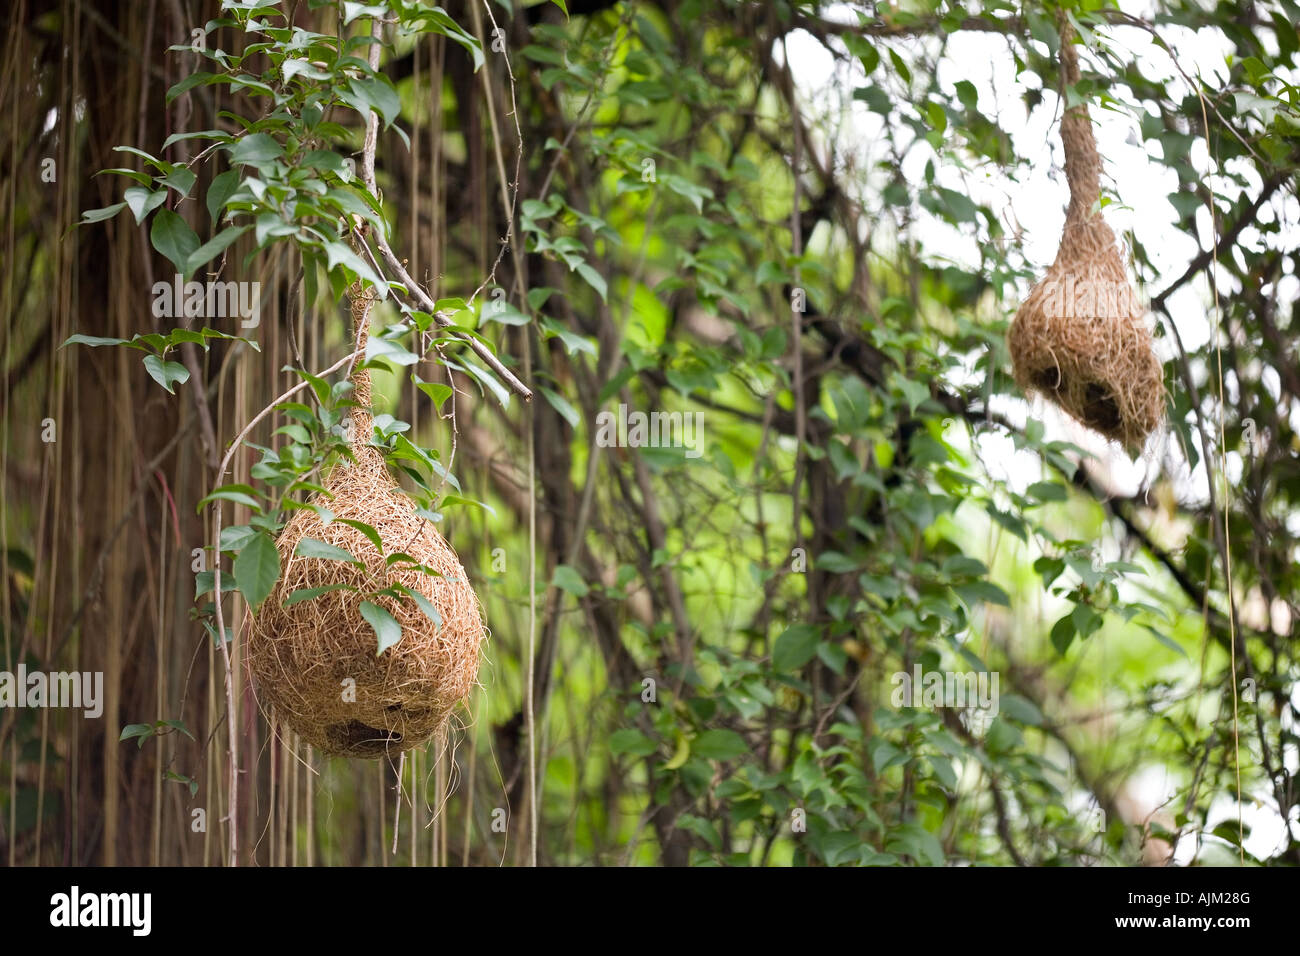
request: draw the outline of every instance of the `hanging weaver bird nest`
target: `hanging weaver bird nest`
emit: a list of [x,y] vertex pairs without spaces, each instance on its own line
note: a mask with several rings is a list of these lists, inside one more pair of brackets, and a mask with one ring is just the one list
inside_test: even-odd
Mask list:
[[[361,530],[335,519],[326,525],[314,510],[296,509],[276,543],[283,571],[276,588],[252,620],[248,652],[260,699],[306,741],[331,756],[378,757],[397,754],[424,743],[442,730],[455,707],[466,698],[476,681],[480,644],[485,635],[478,600],[455,553],[429,520],[416,516],[413,503],[391,478],[381,453],[369,444],[373,431],[369,371],[357,368],[352,375],[358,407],[353,410],[350,446],[356,462],[339,461],[324,483],[330,496],[317,496],[313,503],[327,508],[339,519],[353,519],[373,527],[389,554],[404,553],[436,575],[402,561],[386,566],[385,557]],[[383,608],[401,625],[401,640],[379,653],[376,631],[361,614],[364,599]],[[351,552],[363,565],[295,554],[305,536]],[[354,287],[351,291],[358,349],[365,344],[372,295]],[[408,594],[403,599],[365,594],[400,584],[421,594],[440,618],[439,624]],[[284,607],[283,602],[297,590],[346,585]]]
[[[1161,425],[1165,406],[1162,367],[1153,350],[1151,335],[1120,255],[1115,236],[1098,209],[1101,165],[1086,104],[1065,109],[1061,124],[1070,200],[1058,256],[1018,310],[1007,337],[1017,383],[1025,392],[1039,392],[1083,424],[1130,449],[1141,449],[1147,437]],[[1079,70],[1071,30],[1063,24],[1061,40],[1062,78],[1067,87],[1078,82]]]

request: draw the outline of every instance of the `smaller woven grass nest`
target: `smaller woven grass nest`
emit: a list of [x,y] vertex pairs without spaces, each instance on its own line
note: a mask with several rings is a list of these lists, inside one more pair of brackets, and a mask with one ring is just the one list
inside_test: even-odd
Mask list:
[[[1020,306],[1007,336],[1016,381],[1023,391],[1040,393],[1086,426],[1131,450],[1140,450],[1164,418],[1165,402],[1162,367],[1152,348],[1152,338],[1118,250],[1115,235],[1095,207],[1100,194],[1100,162],[1086,105],[1067,108],[1060,124],[1071,196],[1058,255],[1046,274]],[[1077,83],[1080,74],[1069,28],[1062,31],[1061,55],[1065,83]]]
[[[363,532],[336,519],[326,526],[314,510],[297,509],[276,541],[282,568],[281,580],[250,624],[249,661],[261,705],[272,704],[276,715],[310,744],[330,756],[377,758],[412,750],[438,734],[475,684],[484,629],[477,598],[454,551],[429,521],[415,515],[413,504],[392,479],[379,452],[367,443],[374,432],[372,415],[360,407],[353,412],[353,462],[341,461],[324,483],[333,497],[318,496],[314,502],[331,510],[337,519],[355,519],[376,529],[389,554],[401,551],[439,575],[401,564],[386,568],[384,557]],[[369,592],[400,583],[424,595],[442,618],[439,627],[408,594],[401,602],[386,596],[372,598],[402,625],[401,641],[378,654],[376,633],[360,613],[364,595],[353,590],[334,590],[284,608],[281,603],[297,589],[347,584]],[[347,550],[364,563],[364,568],[344,561],[300,556],[294,553],[304,536]],[[354,297],[353,312],[358,321],[358,342],[364,342],[369,303]],[[353,376],[358,402],[369,405],[369,373],[359,369]]]

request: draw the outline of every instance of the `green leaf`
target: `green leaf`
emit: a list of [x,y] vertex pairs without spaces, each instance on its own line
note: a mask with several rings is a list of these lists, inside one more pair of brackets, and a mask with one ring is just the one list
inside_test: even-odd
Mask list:
[[889,47],[888,52],[891,62],[906,84],[910,85],[912,81],[912,76],[910,70],[899,54],[893,47]]
[[886,849],[890,852],[911,857],[924,866],[942,866],[945,860],[941,843],[934,835],[918,823],[906,823],[891,831],[886,843]]
[[106,207],[89,210],[83,212],[81,221],[86,223],[106,220],[113,217],[124,208],[127,208],[127,203],[122,202]]
[[196,740],[194,736],[187,727],[183,721],[173,719],[161,720],[161,724],[171,728],[180,732],[192,740]]
[[263,509],[260,504],[253,496],[257,493],[251,486],[243,484],[229,484],[219,487],[199,501],[195,511],[201,510],[207,504],[215,500],[223,500],[245,505],[259,512]]
[[246,544],[234,561],[233,572],[238,589],[253,610],[257,610],[274,588],[280,574],[279,556],[273,539],[267,534],[259,534]]
[[342,100],[365,117],[369,110],[373,110],[383,119],[385,127],[391,126],[400,113],[400,100],[390,81],[381,76],[365,79],[354,79],[350,82],[347,90],[338,94]]
[[729,729],[713,729],[696,736],[691,744],[692,752],[701,757],[723,761],[734,759],[748,752],[750,748],[741,735]]
[[148,153],[135,147],[122,145],[124,146],[114,146],[112,151],[121,152],[141,157],[150,165],[161,170],[167,168],[167,165],[160,161],[155,157]]
[[248,230],[249,225],[241,225],[228,227],[217,235],[194,251],[187,260],[184,275],[187,280],[197,271],[199,267],[206,264],[221,253],[244,233]]
[[190,191],[197,180],[197,176],[185,166],[178,166],[169,173],[158,180],[163,184],[174,189],[183,197],[188,197]]
[[132,179],[143,186],[150,186],[154,180],[149,174],[136,170],[124,168],[110,168],[99,171],[92,175],[97,176],[103,174],[111,174],[124,176]]
[[205,203],[212,222],[217,223],[226,203],[239,187],[241,179],[239,171],[235,170],[229,170],[216,176],[209,187],[206,196]]
[[149,214],[163,204],[166,199],[167,194],[166,190],[152,190],[139,186],[126,189],[123,195],[137,223],[141,224]]
[[1187,652],[1178,644],[1173,640],[1151,625],[1144,625],[1148,631],[1150,631],[1159,643],[1176,652],[1184,658],[1188,657]]
[[947,115],[941,103],[932,101],[926,107],[926,117],[932,129],[939,133],[943,133],[947,127]]
[[1010,599],[1006,592],[999,586],[988,581],[974,581],[969,583],[957,586],[953,589],[972,610],[979,603],[984,601],[1010,608]]
[[[495,509],[487,503],[480,500],[450,493],[443,496],[438,505],[443,508],[456,505],[477,507],[495,516]],[[453,477],[436,462],[430,462],[435,471],[439,472],[440,477],[445,477],[451,481],[455,481]]]
[[113,345],[129,344],[129,340],[119,338],[88,336],[80,334],[73,334],[66,339],[59,348],[64,347],[68,345],[79,344],[95,347]]
[[456,297],[449,297],[436,300],[434,310],[436,312],[443,313],[450,317],[454,318],[457,314],[463,311],[469,311],[469,307],[463,298]]
[[1033,702],[1022,696],[1015,694],[1006,694],[999,697],[998,704],[1000,713],[1005,716],[1024,724],[1032,726],[1041,726],[1044,720],[1043,715],[1037,706]]
[[198,789],[198,781],[174,771],[168,770],[165,775],[166,779],[186,784],[192,796],[197,795]]
[[1102,617],[1093,608],[1083,604],[1077,604],[1071,614],[1075,629],[1081,638],[1085,639],[1100,628],[1103,622]]
[[452,395],[453,391],[450,386],[437,383],[431,383],[419,381],[416,386],[423,392],[435,403],[436,406],[440,411],[447,398]]
[[553,585],[579,598],[586,596],[589,592],[589,588],[580,573],[570,566],[562,564],[555,568],[552,580]]
[[232,136],[225,131],[214,129],[208,130],[178,132],[167,137],[162,146],[164,152],[171,144],[191,139],[203,138],[219,140],[225,142],[231,141]]
[[340,560],[363,568],[365,564],[347,550],[311,537],[303,537],[295,549],[295,554],[301,557],[332,560]]
[[178,273],[185,273],[188,259],[200,247],[200,241],[190,226],[176,213],[167,209],[161,209],[154,218],[150,234],[152,247],[174,264]]
[[331,79],[330,74],[316,67],[310,60],[300,57],[287,57],[282,61],[281,68],[282,74],[286,83],[298,76],[302,76],[309,80],[320,81],[327,81]]
[[629,367],[625,367],[601,388],[597,398],[597,407],[604,406],[607,401],[621,390],[623,386],[637,374],[636,369]]
[[484,58],[482,48],[477,39],[458,24],[439,6],[430,6],[421,4],[418,8],[418,12],[404,25],[413,29],[415,22],[420,22],[419,30],[444,36],[461,45],[472,55],[475,73],[483,66]]
[[301,425],[296,423],[291,423],[274,430],[273,435],[285,434],[293,441],[304,445],[308,445],[312,442],[311,435],[308,429]]
[[954,85],[959,98],[964,107],[969,110],[974,110],[977,108],[978,96],[977,90],[973,83],[967,80],[961,80]]
[[[215,587],[215,571],[203,571],[195,573],[195,600],[214,591]],[[223,595],[236,590],[236,586],[232,578],[231,574],[223,572],[221,582],[221,590]]]
[[380,298],[387,298],[388,287],[367,263],[362,260],[348,245],[339,241],[329,241],[324,244],[328,270],[333,271],[338,265],[342,265],[373,286]]
[[328,585],[310,588],[302,588],[294,590],[282,603],[282,607],[286,608],[305,601],[314,599],[322,594],[344,589],[355,590],[352,585],[345,583],[337,583]]
[[535,311],[541,309],[551,295],[555,294],[558,290],[552,287],[541,286],[530,289],[526,296],[526,300],[529,308]]
[[343,24],[346,26],[359,17],[363,16],[374,17],[383,17],[389,15],[385,5],[371,5],[345,0],[344,5],[344,15]]
[[896,763],[906,763],[908,753],[883,737],[876,737],[870,742],[869,746],[874,771],[878,775]]
[[944,757],[930,754],[926,758],[932,768],[936,777],[942,786],[951,791],[956,789],[958,781],[950,761]]
[[1031,484],[1026,491],[1027,495],[1044,502],[1065,501],[1067,496],[1064,487],[1054,482],[1041,481]]
[[1067,614],[1058,620],[1054,625],[1050,634],[1050,638],[1054,647],[1061,656],[1065,655],[1076,634],[1074,623],[1071,615]]
[[897,382],[907,403],[909,412],[915,412],[918,405],[931,397],[930,384],[900,377]]
[[609,749],[612,754],[624,753],[638,757],[648,756],[658,749],[656,743],[640,731],[633,729],[621,729],[611,734],[609,738]]
[[543,318],[541,323],[548,334],[548,338],[554,336],[560,338],[568,353],[572,355],[579,351],[588,353],[594,357],[597,355],[596,347],[584,337],[572,332],[552,319]]
[[512,393],[492,374],[466,358],[462,365],[445,358],[444,363],[447,367],[457,369],[465,372],[490,391],[497,399],[504,409],[509,407]]
[[400,343],[392,340],[376,337],[371,337],[367,339],[365,350],[365,360],[382,359],[400,366],[410,366],[419,363],[419,356],[411,352]]
[[1064,560],[1044,555],[1035,560],[1032,567],[1041,577],[1044,589],[1048,587],[1064,572],[1066,566]]
[[255,241],[259,249],[263,247],[272,239],[277,237],[294,236],[298,233],[298,227],[293,223],[274,213],[260,213],[255,220]]
[[398,589],[412,598],[420,609],[437,627],[441,627],[443,623],[442,617],[438,610],[426,596],[417,590],[405,585],[397,585]]
[[575,267],[578,274],[582,276],[584,280],[596,290],[603,301],[607,301],[607,285],[605,279],[591,266],[584,262],[578,262]]
[[266,162],[280,158],[283,154],[283,149],[275,139],[266,133],[253,133],[241,138],[230,150],[230,160],[232,164],[254,164]]
[[982,577],[988,573],[988,568],[982,561],[965,555],[953,555],[944,560],[941,569],[943,574],[952,577]]
[[354,528],[361,532],[375,547],[383,555],[384,549],[382,540],[378,532],[370,525],[355,519],[337,518],[338,522]]
[[927,193],[921,202],[933,211],[938,212],[946,211],[950,218],[957,223],[977,221],[979,208],[966,194],[942,187],[938,187],[933,196]]
[[160,384],[170,393],[174,394],[173,384],[186,382],[190,374],[188,369],[182,364],[170,361],[166,361],[155,355],[144,356],[143,362],[146,369],[152,378]]
[[219,550],[223,552],[238,552],[255,536],[261,532],[248,524],[224,526],[221,530],[219,541]]
[[697,213],[702,211],[702,206],[704,198],[712,198],[712,192],[708,188],[699,186],[683,178],[672,173],[664,172],[658,176],[659,181],[665,185],[671,190],[689,201],[694,207]]
[[296,374],[309,383],[318,400],[323,404],[329,401],[331,390],[329,384],[324,380],[304,370],[289,366],[285,366],[281,371],[290,371]]
[[360,606],[360,612],[362,616],[371,626],[377,637],[377,647],[376,656],[383,653],[386,649],[397,644],[401,640],[402,633],[400,624],[383,608],[369,601],[363,601]]
[[791,625],[776,641],[773,650],[773,666],[775,670],[783,672],[793,672],[807,664],[815,654],[820,637],[818,629],[806,623],[799,623]]
[[[196,87],[213,83],[223,79],[220,75],[209,72],[199,71],[186,76],[167,90],[165,97],[165,103],[169,104],[179,96]],[[171,142],[170,138],[163,146],[164,151]]]
[[817,656],[823,663],[835,673],[842,676],[845,672],[848,656],[846,651],[840,645],[822,641],[817,646]]
[[119,738],[119,742],[134,738],[138,738],[138,746],[142,749],[144,741],[155,734],[153,725],[147,724],[128,724],[122,731]]
[[484,322],[492,322],[515,327],[527,325],[531,321],[530,317],[509,303],[503,302],[498,303],[490,302],[485,304],[482,310],[482,317]]
[[853,572],[860,567],[860,563],[836,551],[827,551],[818,558],[816,562],[818,569],[830,573],[836,574]]
[[553,408],[575,429],[580,425],[580,415],[576,408],[562,396],[551,389],[544,386],[538,386],[539,390]]

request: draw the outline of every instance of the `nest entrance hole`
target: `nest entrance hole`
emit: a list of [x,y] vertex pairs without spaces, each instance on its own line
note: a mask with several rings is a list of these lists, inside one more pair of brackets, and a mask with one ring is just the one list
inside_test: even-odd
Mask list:
[[372,727],[358,720],[353,720],[345,723],[331,725],[325,728],[326,736],[332,746],[344,753],[356,756],[379,756],[390,751],[391,748],[399,748],[402,740],[402,733]]
[[1110,435],[1120,432],[1122,424],[1122,418],[1118,404],[1111,389],[1101,383],[1089,382],[1084,388],[1083,419],[1084,424],[1104,434]]
[[[1081,406],[1079,410],[1080,420],[1087,426],[1104,434],[1111,435],[1118,434],[1122,429],[1123,421],[1119,405],[1112,389],[1104,383],[1091,381],[1083,385]],[[1031,372],[1029,378],[1032,386],[1041,392],[1059,394],[1066,390],[1061,370],[1056,366],[1048,366]]]
[[1040,391],[1055,391],[1060,388],[1062,381],[1059,367],[1053,366],[1039,369],[1030,374],[1031,384]]

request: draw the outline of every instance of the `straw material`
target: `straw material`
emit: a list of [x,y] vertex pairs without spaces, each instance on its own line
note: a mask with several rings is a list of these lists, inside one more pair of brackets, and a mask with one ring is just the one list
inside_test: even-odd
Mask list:
[[[1155,355],[1141,306],[1129,280],[1112,231],[1095,207],[1100,194],[1100,161],[1086,104],[1066,109],[1060,125],[1071,197],[1057,259],[1019,308],[1007,336],[1016,382],[1023,390],[1039,392],[1083,424],[1130,449],[1141,449],[1147,437],[1161,425],[1165,406],[1162,367]],[[1080,79],[1071,30],[1062,28],[1061,57],[1064,83],[1071,86]]]
[[[369,444],[373,431],[368,370],[356,369],[352,377],[360,408],[354,409],[351,448],[357,462],[340,461],[325,482],[331,496],[317,496],[314,503],[330,509],[337,519],[355,519],[375,528],[390,555],[399,551],[437,572],[436,576],[400,562],[388,569],[383,556],[360,530],[335,520],[326,526],[314,510],[296,510],[277,541],[283,573],[274,591],[250,624],[249,657],[261,704],[271,704],[292,729],[327,755],[358,757],[392,756],[424,743],[443,729],[450,715],[475,684],[484,629],[477,598],[456,555],[430,522],[414,514],[414,505],[391,478],[380,452]],[[298,589],[322,587],[343,583],[370,592],[401,583],[425,596],[442,619],[439,627],[408,594],[401,602],[387,596],[369,599],[390,613],[402,626],[401,641],[377,655],[377,635],[361,614],[362,593],[341,588],[284,608],[281,603]],[[365,564],[364,569],[344,561],[297,556],[294,551],[305,536],[348,550]],[[371,299],[355,287],[350,291],[359,347],[365,340]]]

